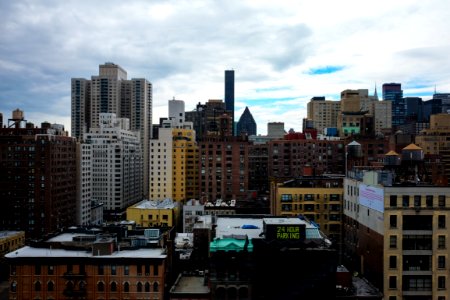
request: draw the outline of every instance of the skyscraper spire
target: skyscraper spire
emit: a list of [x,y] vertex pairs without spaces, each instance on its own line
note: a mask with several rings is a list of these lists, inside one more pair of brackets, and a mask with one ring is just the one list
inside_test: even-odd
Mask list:
[[376,83],[375,81],[375,85],[374,98],[377,100],[379,100],[377,92],[377,88]]

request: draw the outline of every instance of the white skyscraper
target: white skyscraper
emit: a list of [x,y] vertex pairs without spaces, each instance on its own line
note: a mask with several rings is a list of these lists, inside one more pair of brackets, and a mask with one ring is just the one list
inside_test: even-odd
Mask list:
[[[110,218],[115,216],[120,220],[120,213],[124,213],[125,209],[129,206],[142,200],[143,182],[142,165],[143,163],[140,139],[140,135],[138,131],[130,131],[129,120],[125,118],[117,118],[115,114],[109,113],[100,113],[98,128],[91,128],[90,133],[85,134],[84,141],[85,161],[81,161],[81,165],[89,166],[91,173],[92,200],[96,200],[104,205],[106,217]],[[91,151],[91,158],[86,155]]]

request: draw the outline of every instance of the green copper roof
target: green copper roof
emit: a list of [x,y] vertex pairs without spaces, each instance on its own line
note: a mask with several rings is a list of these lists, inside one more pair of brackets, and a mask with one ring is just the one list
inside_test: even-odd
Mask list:
[[[243,251],[246,243],[246,240],[230,238],[224,238],[220,239],[217,239],[213,240],[210,244],[210,252],[223,251]],[[251,240],[248,241],[247,249],[248,253],[253,251],[253,246],[251,242]]]

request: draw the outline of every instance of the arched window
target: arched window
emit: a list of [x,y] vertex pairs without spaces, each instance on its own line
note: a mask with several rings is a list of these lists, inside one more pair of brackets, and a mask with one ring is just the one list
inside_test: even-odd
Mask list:
[[143,283],[139,282],[137,284],[137,292],[142,292],[142,284]]
[[156,282],[154,282],[153,285],[153,292],[158,292],[159,288],[159,284]]
[[84,281],[80,281],[79,284],[79,289],[82,290],[86,289],[86,282]]
[[53,291],[54,289],[54,283],[53,281],[49,281],[47,284],[47,291]]
[[41,291],[41,285],[40,281],[36,281],[34,285],[35,291]]
[[97,287],[97,289],[99,292],[103,292],[104,290],[104,283],[102,282],[98,282]]
[[110,288],[111,292],[116,292],[117,290],[117,286],[116,282],[111,282],[111,287]]
[[151,283],[147,282],[145,284],[145,292],[150,292],[150,284]]
[[12,292],[16,292],[17,290],[17,283],[18,282],[14,281],[11,283],[10,290]]
[[124,292],[129,292],[130,288],[130,286],[128,282],[125,282],[124,285]]
[[72,281],[68,281],[66,284],[66,288],[69,290],[73,290],[74,286],[73,282]]

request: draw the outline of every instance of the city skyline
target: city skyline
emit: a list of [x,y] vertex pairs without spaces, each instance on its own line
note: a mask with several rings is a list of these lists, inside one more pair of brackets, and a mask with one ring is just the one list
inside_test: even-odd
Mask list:
[[259,134],[266,134],[268,122],[284,122],[286,131],[292,128],[300,132],[307,104],[313,96],[323,96],[331,100],[339,100],[339,93],[346,89],[367,89],[373,95],[375,85],[380,96],[382,83],[393,82],[401,83],[405,96],[419,96],[428,101],[435,91],[443,93],[450,92],[450,62],[445,58],[450,49],[450,43],[443,39],[450,31],[447,21],[450,16],[450,3],[440,0],[397,2],[378,1],[364,2],[294,1],[290,2],[258,1],[185,1],[169,2],[163,1],[98,2],[22,1],[2,1],[0,5],[3,39],[0,49],[0,109],[5,123],[15,108],[25,111],[25,119],[38,125],[45,121],[62,124],[70,132],[70,78],[88,78],[97,71],[98,65],[110,62],[120,65],[134,78],[147,78],[153,85],[153,124],[168,114],[168,101],[173,98],[185,101],[187,111],[193,110],[198,102],[205,103],[210,99],[224,99],[224,70],[235,70],[235,120],[239,118],[247,105],[257,124]]

